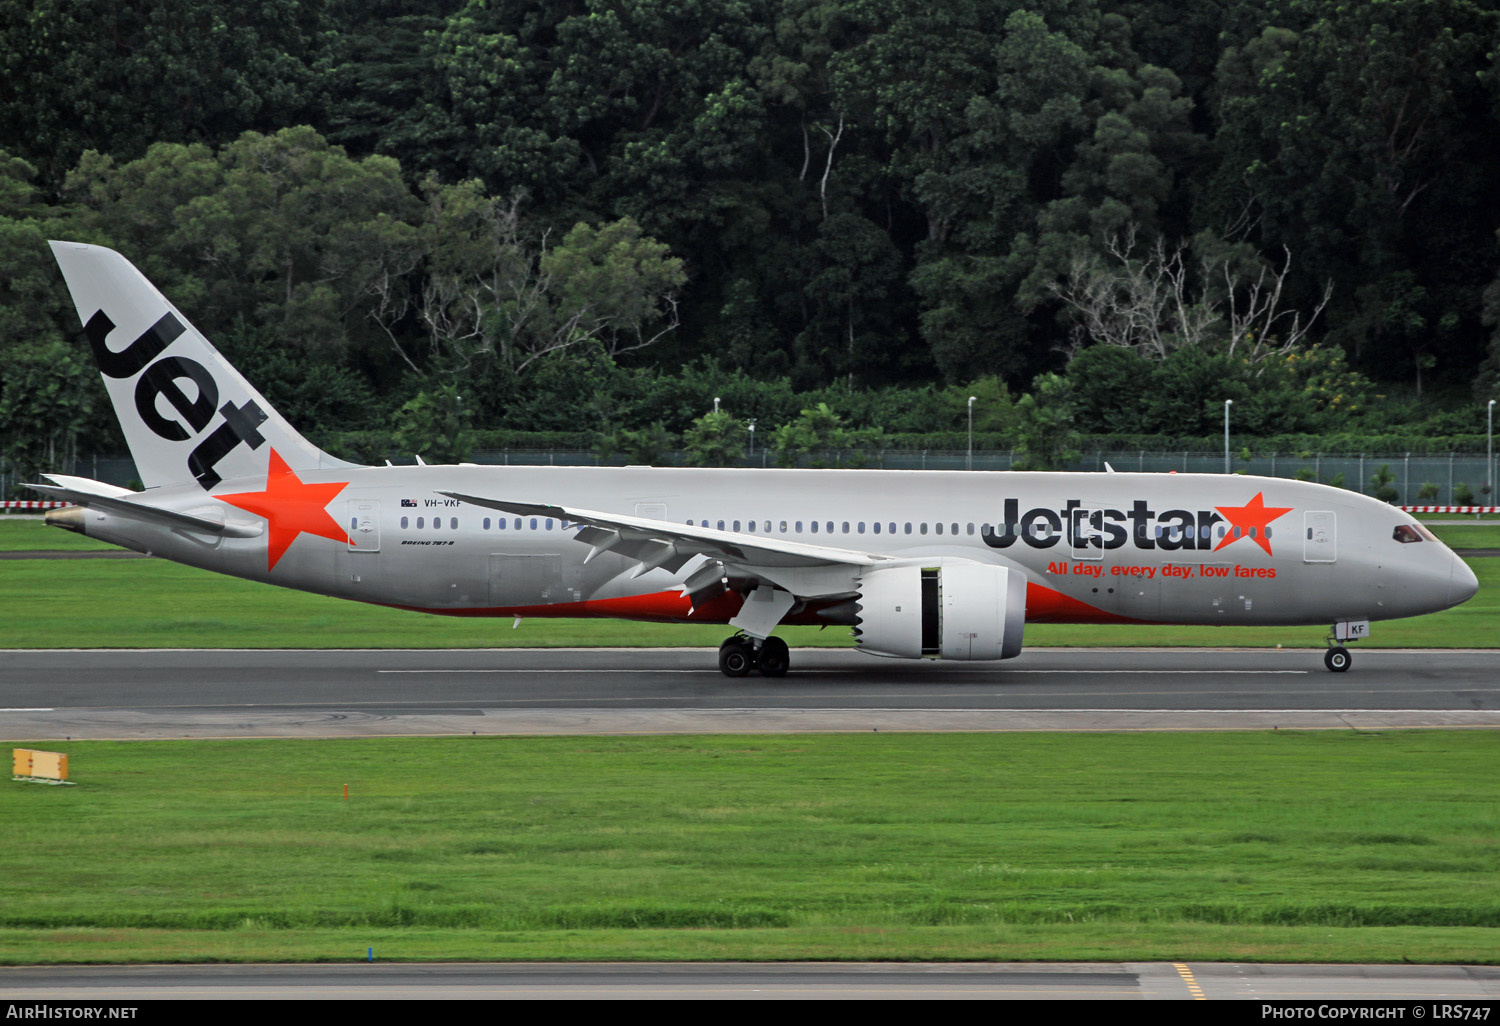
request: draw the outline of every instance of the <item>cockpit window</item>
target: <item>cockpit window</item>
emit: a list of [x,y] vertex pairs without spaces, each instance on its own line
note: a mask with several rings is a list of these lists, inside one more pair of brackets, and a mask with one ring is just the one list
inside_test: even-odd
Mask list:
[[1422,541],[1423,537],[1414,526],[1402,524],[1395,527],[1393,534],[1394,539],[1398,542],[1403,543],[1414,543]]

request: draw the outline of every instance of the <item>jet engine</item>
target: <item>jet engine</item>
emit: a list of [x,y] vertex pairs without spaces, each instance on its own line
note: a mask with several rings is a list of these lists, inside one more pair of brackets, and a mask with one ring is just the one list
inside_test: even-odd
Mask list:
[[854,630],[860,650],[874,654],[910,658],[926,657],[959,660],[994,660],[1014,657],[1021,652],[1025,617],[1026,582],[1025,573],[1008,568],[967,562],[944,562],[934,566],[913,565],[872,569],[861,578]]

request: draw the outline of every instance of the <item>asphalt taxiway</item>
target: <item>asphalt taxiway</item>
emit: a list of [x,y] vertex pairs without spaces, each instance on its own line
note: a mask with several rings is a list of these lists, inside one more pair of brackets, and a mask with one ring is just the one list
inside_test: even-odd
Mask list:
[[1033,649],[1003,664],[928,663],[875,659],[846,650],[795,650],[791,676],[728,679],[718,672],[712,649],[508,650],[89,650],[0,652],[0,739],[19,740],[66,738],[272,737],[689,732],[1304,729],[1386,729],[1402,727],[1500,728],[1500,655],[1493,651],[1357,651],[1351,672],[1329,673],[1316,650],[1165,650]]

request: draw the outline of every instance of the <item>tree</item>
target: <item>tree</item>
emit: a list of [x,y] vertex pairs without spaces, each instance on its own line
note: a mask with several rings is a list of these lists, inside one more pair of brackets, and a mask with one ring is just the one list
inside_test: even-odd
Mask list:
[[[595,228],[579,222],[554,246],[549,245],[549,231],[534,232],[521,218],[522,193],[516,191],[506,201],[488,195],[477,180],[444,187],[429,179],[425,187],[429,200],[423,235],[428,274],[417,311],[433,352],[450,373],[469,373],[492,361],[517,374],[543,356],[587,343],[599,342],[611,356],[650,345],[677,327],[676,290],[686,281],[681,260],[671,257],[664,245],[644,236],[633,220],[625,218]],[[399,319],[406,309],[398,299],[387,304],[387,321]]]
[[468,410],[456,384],[452,382],[436,382],[402,406],[397,416],[396,442],[401,449],[420,457],[427,463],[454,464],[467,460],[472,446],[472,435]]
[[1106,240],[1104,260],[1094,255],[1076,257],[1065,279],[1053,285],[1053,292],[1066,303],[1075,320],[1074,345],[1094,342],[1123,347],[1160,360],[1177,348],[1197,347],[1240,356],[1254,365],[1272,354],[1283,355],[1297,349],[1331,298],[1331,281],[1304,324],[1301,310],[1285,308],[1285,285],[1293,263],[1289,250],[1279,271],[1236,246],[1228,249],[1207,235],[1197,241],[1202,252],[1193,268],[1182,244],[1171,250],[1159,236],[1149,251],[1141,254],[1134,224]]
[[234,350],[234,338],[250,324],[269,329],[261,340],[296,354],[337,363],[369,345],[382,288],[415,268],[419,254],[416,224],[419,209],[393,159],[375,156],[356,161],[305,125],[265,135],[249,131],[216,152],[205,145],[155,144],[140,158],[121,165],[108,155],[88,153],[67,180],[65,193],[90,211],[87,223],[139,258],[142,270],[182,307],[192,310],[196,326]]
[[1018,470],[1061,470],[1078,458],[1079,435],[1074,426],[1070,383],[1064,377],[1049,373],[1036,378],[1031,392],[1016,402],[1017,426],[1017,449],[1020,455],[1013,467]]
[[694,421],[685,434],[684,440],[689,462],[694,466],[725,467],[737,463],[744,457],[748,435],[745,423],[724,410],[714,410]]
[[331,26],[327,4],[320,0],[293,4],[272,0],[157,0],[143,5],[96,0],[36,0],[30,3],[5,5],[0,15],[0,68],[8,87],[0,101],[0,138],[27,145],[26,156],[42,163],[43,177],[54,187],[84,151],[94,149],[132,161],[156,143],[225,142],[248,129],[269,129],[298,120],[310,109],[316,43]]
[[[1499,168],[1487,119],[1473,116],[1494,102],[1492,54],[1500,29],[1500,13],[1468,0],[1389,0],[1379,3],[1331,4],[1300,0],[1277,13],[1290,18],[1223,56],[1219,110],[1222,163],[1206,195],[1218,212],[1238,218],[1265,250],[1290,245],[1301,261],[1340,284],[1329,338],[1347,347],[1357,364],[1417,380],[1433,356],[1438,365],[1471,366],[1477,355],[1477,291],[1483,287],[1483,270],[1469,257],[1486,245],[1500,212],[1492,182]],[[1306,304],[1311,290],[1304,280],[1292,302]]]
[[622,429],[609,432],[601,432],[596,445],[596,451],[601,459],[606,460],[616,453],[623,454],[628,465],[637,466],[658,465],[673,443],[673,437],[660,420],[640,429]]
[[1395,504],[1399,498],[1399,491],[1393,486],[1396,476],[1390,469],[1388,464],[1383,464],[1380,468],[1371,478],[1371,483],[1375,486],[1372,493],[1373,497],[1383,502]]
[[[855,430],[845,427],[841,416],[830,408],[826,402],[819,402],[816,407],[803,409],[795,421],[780,427],[774,432],[771,447],[775,453],[778,466],[794,467],[809,453],[849,449],[871,444],[879,434],[872,429]],[[824,466],[826,461],[818,461],[815,466]]]
[[36,481],[39,471],[70,472],[82,445],[114,436],[105,395],[86,348],[67,341],[78,329],[76,312],[56,292],[54,264],[45,240],[55,236],[64,212],[46,204],[34,182],[35,167],[0,150],[0,455],[6,458],[18,482]]

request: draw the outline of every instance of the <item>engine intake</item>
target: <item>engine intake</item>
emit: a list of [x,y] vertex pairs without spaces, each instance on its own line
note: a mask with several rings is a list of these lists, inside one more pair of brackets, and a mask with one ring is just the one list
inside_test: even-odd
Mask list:
[[854,632],[860,649],[875,654],[909,658],[937,658],[957,660],[994,660],[1014,657],[1021,652],[1024,629],[1026,582],[1025,574],[1005,567],[964,562],[942,563],[932,566],[914,565],[873,569],[861,579]]

